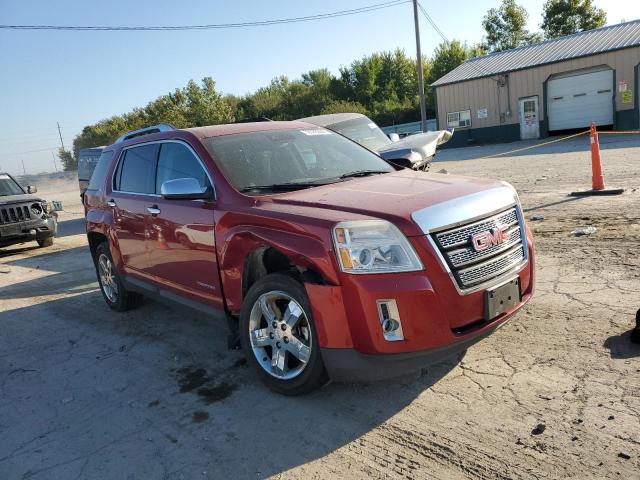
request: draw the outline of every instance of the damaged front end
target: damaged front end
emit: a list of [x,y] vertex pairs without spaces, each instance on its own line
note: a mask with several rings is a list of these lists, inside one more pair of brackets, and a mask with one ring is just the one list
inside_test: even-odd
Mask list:
[[444,130],[438,131],[430,131],[407,136],[397,141],[380,148],[377,153],[386,160],[396,165],[416,170],[425,171],[429,169],[438,147],[451,139],[454,131]]

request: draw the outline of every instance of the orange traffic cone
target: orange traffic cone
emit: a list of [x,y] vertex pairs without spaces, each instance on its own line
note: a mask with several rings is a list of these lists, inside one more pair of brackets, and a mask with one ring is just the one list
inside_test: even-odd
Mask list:
[[161,231],[158,231],[157,244],[158,248],[166,250],[170,248],[165,239]]
[[571,192],[569,196],[605,195],[615,195],[623,193],[625,189],[605,189],[604,179],[602,171],[598,135],[595,123],[591,121],[590,128],[590,140],[591,148],[592,170],[592,190]]

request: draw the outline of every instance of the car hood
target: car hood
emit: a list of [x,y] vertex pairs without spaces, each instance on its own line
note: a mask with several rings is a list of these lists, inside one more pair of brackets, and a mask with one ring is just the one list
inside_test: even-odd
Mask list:
[[[498,181],[443,174],[418,172],[406,169],[400,171],[355,179],[333,184],[271,196],[268,201],[281,209],[300,207],[330,210],[336,212],[330,216],[338,221],[366,218],[380,218],[389,220],[395,224],[408,236],[421,235],[425,233],[415,219],[414,214],[422,212],[421,218],[430,218],[436,221],[445,222],[441,226],[450,224],[449,218],[457,218],[462,210],[458,207],[448,217],[446,213],[447,205],[452,204],[460,205],[465,203],[465,198],[476,199],[479,193],[491,190],[503,191],[514,200],[515,192],[510,185]],[[495,205],[475,205],[465,210],[464,215],[470,215],[466,219],[483,214],[482,209],[495,209]]]
[[23,203],[32,201],[37,202],[42,202],[43,200],[39,197],[35,195],[31,194],[20,194],[22,195],[0,196],[0,205],[6,205],[18,203]]
[[[417,161],[426,161],[434,155],[438,146],[449,141],[452,135],[450,131],[444,130],[439,131],[427,132],[408,136],[396,142],[390,143],[376,150],[384,159],[405,158],[410,159],[414,164]],[[419,154],[420,158],[409,158],[412,152]]]

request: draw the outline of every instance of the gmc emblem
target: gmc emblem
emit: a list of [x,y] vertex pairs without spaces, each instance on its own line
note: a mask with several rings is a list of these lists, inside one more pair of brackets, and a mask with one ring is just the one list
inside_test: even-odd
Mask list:
[[481,232],[476,234],[471,237],[472,244],[475,251],[478,252],[485,250],[493,245],[499,245],[508,239],[505,232],[509,226],[501,225],[488,231]]

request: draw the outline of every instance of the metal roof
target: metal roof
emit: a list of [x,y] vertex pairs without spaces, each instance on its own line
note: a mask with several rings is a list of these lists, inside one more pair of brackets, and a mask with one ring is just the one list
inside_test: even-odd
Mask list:
[[434,82],[431,86],[439,86],[513,71],[606,52],[640,45],[640,19],[628,22],[578,33],[532,45],[517,48],[470,59]]

